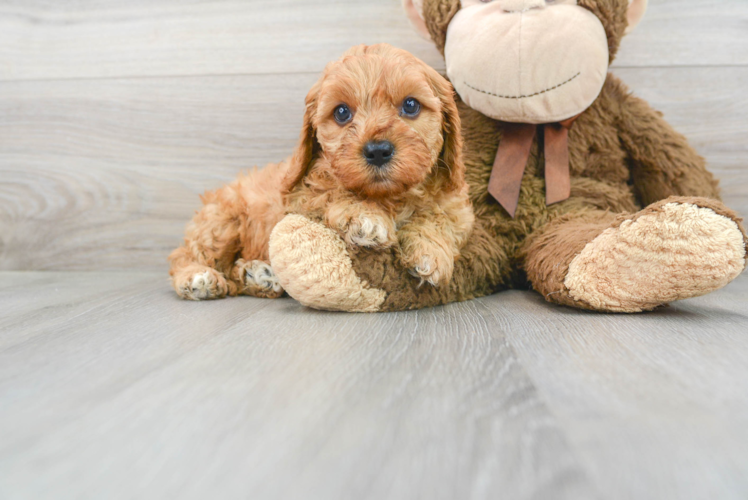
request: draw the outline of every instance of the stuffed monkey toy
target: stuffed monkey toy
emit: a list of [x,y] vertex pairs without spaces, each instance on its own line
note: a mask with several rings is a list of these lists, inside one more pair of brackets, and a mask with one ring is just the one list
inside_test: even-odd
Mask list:
[[412,309],[471,299],[511,288],[532,288],[552,303],[584,309],[613,312],[638,312],[717,290],[735,278],[746,268],[746,234],[738,216],[719,201],[717,182],[705,167],[705,162],[667,122],[644,101],[636,97],[608,69],[625,34],[642,18],[647,0],[404,0],[405,9],[417,30],[432,40],[445,58],[447,74],[457,93],[464,140],[464,162],[476,219],[475,228],[455,265],[452,283],[439,287],[423,284],[399,264],[396,250],[346,247],[337,234],[300,214],[290,214],[276,226],[270,242],[271,264],[287,292],[303,304],[319,309],[352,311],[386,311]]

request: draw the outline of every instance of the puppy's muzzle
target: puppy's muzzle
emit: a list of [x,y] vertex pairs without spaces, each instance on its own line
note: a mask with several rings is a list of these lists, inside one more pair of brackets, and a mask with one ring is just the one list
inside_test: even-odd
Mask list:
[[364,145],[362,153],[368,164],[380,168],[390,162],[394,156],[395,152],[395,147],[390,141],[370,141]]

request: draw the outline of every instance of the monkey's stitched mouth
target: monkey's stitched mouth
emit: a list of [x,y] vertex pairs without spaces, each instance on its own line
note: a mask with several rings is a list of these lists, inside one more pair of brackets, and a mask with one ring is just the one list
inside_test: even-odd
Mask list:
[[523,99],[532,97],[536,96],[552,91],[561,87],[571,82],[580,76],[582,72],[578,72],[578,73],[567,80],[554,86],[538,92],[532,94],[515,96],[503,95],[497,94],[480,89],[475,87],[471,85],[466,82],[462,82],[469,88],[482,93],[495,97],[503,99]]

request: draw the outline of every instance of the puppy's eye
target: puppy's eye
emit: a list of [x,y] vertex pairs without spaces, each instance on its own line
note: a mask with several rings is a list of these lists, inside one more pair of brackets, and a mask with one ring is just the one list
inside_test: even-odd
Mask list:
[[421,105],[419,101],[412,97],[408,97],[403,101],[401,109],[402,115],[412,118],[418,117],[421,109]]
[[334,113],[334,118],[336,122],[340,125],[344,125],[348,123],[352,118],[352,113],[349,107],[344,104],[342,104],[335,108]]

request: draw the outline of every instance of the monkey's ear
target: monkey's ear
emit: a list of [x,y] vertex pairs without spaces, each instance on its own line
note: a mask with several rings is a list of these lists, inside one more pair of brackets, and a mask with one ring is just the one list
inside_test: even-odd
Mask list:
[[627,34],[634,30],[639,23],[642,19],[645,13],[647,8],[648,0],[630,0],[628,9],[627,14],[628,25],[625,32]]
[[403,6],[412,25],[418,34],[427,40],[431,40],[430,34],[422,13],[423,4],[423,0],[403,0]]
[[309,92],[306,98],[306,110],[304,115],[303,124],[298,143],[290,162],[288,169],[282,182],[282,187],[284,192],[290,192],[303,178],[321,148],[316,138],[316,129],[314,125],[314,118],[316,114],[318,98],[322,80],[321,78],[312,88]]

